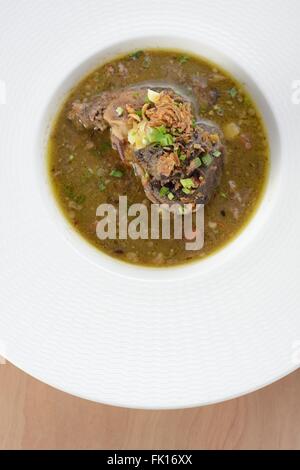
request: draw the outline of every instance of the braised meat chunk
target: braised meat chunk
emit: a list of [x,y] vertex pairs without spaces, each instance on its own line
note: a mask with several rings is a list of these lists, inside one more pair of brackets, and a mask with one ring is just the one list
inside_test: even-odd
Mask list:
[[218,126],[208,121],[197,119],[190,101],[176,93],[171,88],[159,89],[149,89],[143,87],[122,90],[114,93],[104,93],[85,103],[74,103],[68,117],[77,125],[97,131],[102,131],[109,127],[111,132],[112,147],[117,150],[123,162],[133,167],[137,176],[141,179],[147,197],[154,203],[181,204],[208,204],[221,180],[225,150],[222,133]]
[[185,204],[207,204],[213,195],[220,182],[223,168],[224,148],[220,131],[216,126],[206,122],[198,122],[194,128],[189,142],[183,146],[180,147],[179,151],[168,151],[156,145],[152,145],[136,152],[135,153],[136,162],[147,176],[143,181],[144,188],[149,198],[152,202],[159,203],[170,203],[179,202]]

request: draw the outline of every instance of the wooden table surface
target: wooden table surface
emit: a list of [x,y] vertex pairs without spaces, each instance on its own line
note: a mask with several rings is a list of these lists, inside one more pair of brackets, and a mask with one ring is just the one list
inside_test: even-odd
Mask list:
[[300,370],[271,386],[252,394],[229,402],[202,408],[174,411],[143,411],[114,408],[93,403],[70,396],[49,387],[33,379],[9,364],[0,365],[0,449],[159,449],[295,449],[300,450]]

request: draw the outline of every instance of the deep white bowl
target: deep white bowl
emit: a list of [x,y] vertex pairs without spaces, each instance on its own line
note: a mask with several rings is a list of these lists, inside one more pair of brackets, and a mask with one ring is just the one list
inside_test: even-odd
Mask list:
[[[21,6],[17,0],[2,0],[0,8],[1,33],[0,78],[6,86],[6,104],[0,105],[1,153],[0,187],[1,247],[0,282],[0,352],[25,371],[58,388],[89,399],[117,405],[148,408],[173,408],[199,405],[224,400],[250,391],[273,381],[298,367],[298,353],[300,337],[299,252],[300,217],[297,205],[299,201],[299,176],[298,136],[300,120],[300,108],[293,99],[300,66],[299,54],[300,36],[297,21],[300,11],[299,1],[290,0],[288,6],[281,0],[249,1],[156,1],[149,2],[93,0],[66,2],[29,0]],[[94,249],[72,230],[59,211],[50,189],[46,169],[46,144],[51,122],[68,91],[89,71],[119,53],[148,47],[175,48],[205,56],[228,70],[243,83],[253,96],[264,117],[271,142],[271,173],[264,198],[255,216],[239,237],[217,254],[205,260],[176,268],[160,269],[140,268],[119,262]]]

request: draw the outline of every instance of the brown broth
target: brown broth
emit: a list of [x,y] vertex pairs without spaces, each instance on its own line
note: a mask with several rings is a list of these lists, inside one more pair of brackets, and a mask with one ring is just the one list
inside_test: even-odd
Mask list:
[[[176,51],[148,50],[132,56],[119,57],[93,71],[74,88],[66,100],[56,119],[50,136],[48,150],[49,172],[52,186],[59,206],[69,221],[82,236],[96,247],[110,255],[131,263],[149,266],[171,266],[192,260],[201,259],[215,252],[234,239],[247,224],[255,212],[262,197],[268,176],[269,162],[269,147],[266,132],[260,114],[251,98],[233,77],[217,66],[202,58]],[[195,252],[185,250],[186,240],[99,240],[96,235],[96,210],[100,203],[110,203],[117,207],[119,195],[127,195],[129,204],[145,203],[151,208],[140,182],[131,169],[123,166],[117,153],[111,148],[109,130],[102,133],[92,133],[85,130],[78,130],[67,117],[72,102],[89,98],[103,91],[117,89],[145,82],[150,84],[159,81],[188,89],[194,76],[207,78],[209,87],[218,90],[219,96],[217,106],[199,110],[200,115],[217,123],[222,130],[227,123],[236,123],[241,129],[239,138],[227,142],[227,153],[222,181],[212,200],[205,208],[205,243],[203,249]],[[121,169],[124,175],[121,179],[110,176],[112,169]],[[245,148],[244,134],[251,141],[251,149]],[[234,183],[236,189],[232,189]]]

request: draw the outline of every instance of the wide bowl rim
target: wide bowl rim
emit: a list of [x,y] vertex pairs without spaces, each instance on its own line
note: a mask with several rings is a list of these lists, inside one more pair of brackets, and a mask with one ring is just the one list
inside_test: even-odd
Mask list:
[[[66,392],[97,402],[142,409],[176,409],[216,403],[245,394],[271,383],[299,367],[300,254],[299,250],[300,218],[297,208],[300,201],[298,178],[300,163],[297,153],[298,131],[300,123],[299,109],[291,98],[293,82],[298,75],[300,38],[298,23],[300,2],[292,0],[288,3],[254,0],[241,4],[240,0],[217,1],[191,0],[142,2],[137,9],[135,0],[99,0],[73,1],[72,10],[66,2],[28,0],[20,9],[16,1],[2,0],[0,23],[4,47],[0,48],[0,63],[7,64],[0,77],[7,85],[7,103],[0,107],[0,152],[2,156],[0,178],[0,217],[3,222],[0,234],[1,257],[0,272],[0,353],[18,367],[40,380]],[[235,254],[205,269],[203,260],[193,274],[164,279],[144,276],[119,276],[113,271],[102,269],[76,252],[72,243],[68,243],[49,213],[43,191],[47,185],[42,149],[50,96],[55,96],[64,79],[88,58],[118,43],[145,37],[174,37],[174,31],[180,31],[185,24],[185,42],[207,44],[223,56],[229,57],[257,83],[275,118],[275,150],[269,187],[255,220],[251,238],[240,236]],[[177,36],[183,50],[183,39]]]

